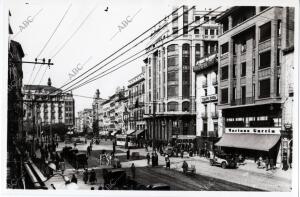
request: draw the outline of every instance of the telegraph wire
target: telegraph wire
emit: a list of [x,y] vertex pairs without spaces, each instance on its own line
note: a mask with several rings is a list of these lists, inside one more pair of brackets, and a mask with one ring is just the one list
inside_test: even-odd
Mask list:
[[80,24],[77,28],[71,35],[63,44],[58,50],[51,58],[52,59],[56,57],[59,53],[66,45],[73,37],[80,29],[90,16],[96,9],[98,6],[98,2],[95,6],[88,14]]
[[172,12],[172,13],[165,17],[154,25],[149,28],[138,36],[131,41],[124,45],[122,47],[115,51],[110,55],[104,59],[102,60],[94,66],[86,71],[85,72],[74,79],[66,84],[63,85],[59,88],[61,89],[66,86],[73,82],[90,71],[91,70],[98,66],[98,65],[102,63],[120,51],[129,45],[133,42],[135,41],[146,33],[152,29],[158,24],[165,20],[174,13],[176,12],[184,6],[182,6],[178,8]]
[[[88,77],[100,70],[112,62],[126,53],[140,44],[146,40],[150,37],[152,36],[149,36],[147,37],[143,40],[133,46],[117,56],[113,59],[111,60],[107,63],[97,69],[87,76]],[[68,89],[73,86],[86,79],[87,78],[83,78],[81,79],[69,87],[65,89]],[[195,8],[193,7],[183,13],[182,16],[184,13],[188,13],[191,9]],[[143,52],[146,49],[144,49],[140,51],[136,54],[134,56],[138,54],[139,53]],[[162,28],[159,29],[162,29],[170,23],[166,23]],[[193,22],[189,24],[187,25],[189,25],[193,23]],[[172,22],[171,20],[170,24]]]
[[[107,74],[111,73],[130,63],[156,49],[186,34],[187,33],[185,32],[181,34],[166,42],[165,42],[158,46],[132,60],[120,66],[116,69],[108,73],[104,74],[105,72],[117,66],[121,63],[122,63],[131,58],[144,51],[145,50],[140,51],[137,53],[122,61],[110,68],[85,82],[82,83],[78,85],[74,88],[69,89],[70,87],[63,91],[63,92],[67,92],[78,88],[83,86],[89,83],[107,75]],[[187,32],[189,32],[195,29],[208,22],[209,21],[207,21],[193,27],[189,30]],[[221,7],[219,7],[215,9],[211,11],[201,17],[202,18],[220,8]],[[189,26],[196,21],[196,20],[178,30],[179,31],[184,28],[184,27]],[[172,34],[171,34],[164,39],[166,39],[174,34],[173,32]],[[161,42],[163,41],[159,41],[152,45],[158,44],[156,43]]]

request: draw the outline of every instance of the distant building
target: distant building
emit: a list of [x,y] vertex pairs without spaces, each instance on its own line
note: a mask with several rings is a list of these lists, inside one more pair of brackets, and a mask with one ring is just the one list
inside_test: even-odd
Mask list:
[[103,121],[102,114],[103,116],[102,111],[103,111],[102,108],[102,103],[106,100],[101,98],[100,97],[100,93],[99,89],[97,89],[93,100],[92,106],[92,110],[93,122],[97,122],[99,127],[100,132],[102,129],[103,131]]
[[[286,7],[255,7],[251,6],[241,7],[236,6],[231,8],[216,19],[221,25],[221,31],[219,37],[219,52],[218,69],[219,77],[218,90],[219,94],[218,103],[218,107],[222,112],[224,127],[224,133],[221,139],[216,145],[220,146],[227,151],[241,153],[247,157],[257,159],[259,156],[268,157],[280,163],[282,156],[283,145],[281,139],[283,131],[286,130],[284,123],[291,122],[290,111],[292,106],[287,103],[292,103],[288,93],[288,85],[292,85],[292,79],[287,78],[292,71],[293,64],[291,56],[294,55],[284,52],[287,46],[286,41],[293,43],[294,26],[292,23],[294,20],[294,9]],[[283,58],[290,59],[283,62]]]
[[128,81],[129,82],[128,86],[129,96],[129,105],[128,107],[130,115],[129,118],[129,125],[128,129],[137,131],[135,133],[140,135],[145,131],[146,127],[146,122],[143,117],[144,113],[145,99],[145,72],[143,67],[143,72],[139,74],[133,78]]
[[24,105],[25,112],[24,121],[29,122],[34,120],[37,124],[41,124],[43,125],[47,124],[62,123],[66,125],[70,128],[73,128],[75,125],[75,102],[72,94],[68,93],[64,93],[60,94],[61,90],[52,86],[51,85],[51,81],[49,77],[48,81],[48,85],[24,85],[23,91],[24,97]]
[[124,112],[126,107],[127,99],[128,99],[125,95],[127,91],[125,88],[119,89],[121,88],[117,88],[116,93],[111,96],[106,101],[102,102],[101,107],[103,111],[103,129],[109,133],[113,135],[117,133],[124,133],[125,131],[124,116]]
[[[209,11],[199,11],[194,8],[190,8],[184,6],[170,16],[155,27],[150,42],[147,46],[146,51],[148,52],[144,60],[145,66],[145,92],[146,96],[145,101],[145,117],[147,124],[147,138],[151,140],[156,144],[178,141],[176,139],[192,142],[196,139],[196,119],[195,86],[195,75],[193,68],[202,55],[209,54],[217,49],[217,45],[216,40],[218,32],[218,27],[214,21],[215,17],[218,13],[216,12],[210,16],[204,16]],[[196,28],[192,31],[188,31],[192,28],[203,23],[203,28]],[[205,49],[203,40],[207,41]],[[188,24],[196,20],[196,22],[188,26]],[[164,25],[169,22],[171,24]]]
[[88,108],[86,108],[83,110],[78,112],[79,123],[80,127],[80,132],[85,132],[89,133],[93,132],[93,126],[92,128],[93,122],[93,110]]

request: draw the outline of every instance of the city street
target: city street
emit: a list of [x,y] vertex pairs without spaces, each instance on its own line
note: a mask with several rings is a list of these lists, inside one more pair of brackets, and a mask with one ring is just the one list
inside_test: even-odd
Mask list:
[[[137,160],[126,160],[126,149],[117,146],[116,155],[120,159],[122,167],[126,170],[127,175],[131,176],[130,169],[131,164],[134,163],[137,169],[136,172],[136,182],[146,185],[156,183],[164,183],[169,184],[172,190],[197,190],[220,191],[258,191],[262,190],[271,191],[291,191],[291,180],[287,178],[291,175],[291,171],[283,171],[279,169],[272,171],[266,171],[261,169],[257,169],[255,164],[247,163],[247,164],[236,169],[223,169],[217,166],[210,166],[208,160],[197,156],[188,158],[171,157],[171,170],[165,169],[164,157],[159,156],[159,167],[154,167],[148,166],[145,157],[146,152],[145,149],[131,149],[130,152],[138,152],[142,156]],[[65,174],[71,178],[72,173],[77,175],[79,181],[78,186],[83,189],[89,189],[92,187],[97,187],[101,184],[103,184],[102,173],[102,168],[112,168],[105,165],[99,165],[99,161],[97,158],[101,150],[112,151],[112,142],[109,140],[105,141],[103,139],[99,145],[93,144],[93,150],[91,155],[88,160],[89,170],[95,169],[97,176],[97,185],[83,184],[82,177],[83,170],[79,169],[77,172],[67,161]],[[189,165],[195,165],[196,169],[196,176],[184,175],[181,168],[183,159],[187,161]],[[84,152],[89,144],[89,140],[87,144],[80,144],[76,146],[80,152]],[[65,143],[60,143],[58,149],[59,152],[65,145]],[[72,146],[72,144],[68,144],[67,145]]]

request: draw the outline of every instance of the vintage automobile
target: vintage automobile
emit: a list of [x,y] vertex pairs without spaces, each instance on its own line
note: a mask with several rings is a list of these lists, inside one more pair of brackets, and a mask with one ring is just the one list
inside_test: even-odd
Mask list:
[[75,156],[75,165],[76,169],[79,169],[80,167],[84,168],[88,166],[87,159],[88,159],[85,153],[76,153]]
[[164,155],[162,156],[167,155],[170,156],[168,157],[174,156],[174,147],[170,146],[167,146],[163,151],[161,155]]
[[157,190],[164,191],[168,191],[170,190],[170,186],[168,184],[162,183],[153,183],[155,184],[148,185],[146,186],[147,190]]
[[218,165],[222,167],[223,169],[228,168],[236,168],[237,166],[237,164],[234,157],[228,154],[222,153],[217,153],[212,157],[214,158],[210,159],[210,164],[211,166],[216,165]]

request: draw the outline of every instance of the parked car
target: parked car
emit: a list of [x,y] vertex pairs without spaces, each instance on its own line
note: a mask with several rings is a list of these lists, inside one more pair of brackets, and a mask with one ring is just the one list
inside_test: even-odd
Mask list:
[[151,184],[146,186],[147,190],[157,190],[164,191],[168,191],[170,190],[170,186],[168,184],[162,183],[153,183],[155,184]]
[[168,155],[170,157],[174,155],[174,147],[170,146],[168,146],[163,150],[162,155]]
[[228,168],[235,168],[237,167],[237,163],[234,158],[233,156],[232,158],[232,156],[228,154],[223,153],[221,154],[215,154],[213,158],[214,159],[210,159],[210,164],[211,166],[216,165],[218,165],[222,167],[223,169]]

